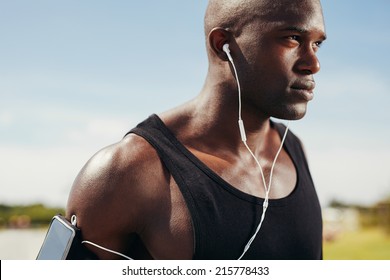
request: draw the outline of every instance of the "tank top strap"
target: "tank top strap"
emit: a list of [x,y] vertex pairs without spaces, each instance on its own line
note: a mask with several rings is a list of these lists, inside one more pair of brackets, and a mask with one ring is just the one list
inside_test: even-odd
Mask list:
[[[155,149],[158,154],[160,159],[172,176],[179,188],[183,196],[192,219],[194,230],[200,228],[201,218],[200,218],[197,210],[198,206],[193,192],[191,190],[189,183],[196,181],[197,174],[197,170],[192,168],[185,164],[188,160],[187,154],[184,150],[185,148],[177,139],[156,114],[154,114],[129,131],[126,135],[132,133],[142,137]],[[195,234],[195,243],[197,244],[201,243],[199,239],[199,234]],[[182,163],[184,164],[178,164],[178,162]]]
[[[312,186],[314,189],[314,182],[310,173],[308,164],[304,150],[301,142],[299,138],[290,130],[288,133],[284,146],[286,150],[290,156],[293,161],[298,173],[300,173],[299,179],[303,181],[303,185],[308,186]],[[276,123],[270,122],[275,127],[281,137],[283,135],[286,128],[286,126],[280,123]]]
[[[180,144],[174,135],[168,129],[159,117],[155,113],[148,118],[129,131],[126,135],[132,133],[140,136],[146,140],[157,152],[160,158],[179,186],[186,186],[187,176],[191,177],[191,173],[181,165],[177,165],[176,163],[181,160],[188,160],[185,153],[182,151],[184,147]],[[191,194],[187,188],[182,188],[183,195],[193,201]]]

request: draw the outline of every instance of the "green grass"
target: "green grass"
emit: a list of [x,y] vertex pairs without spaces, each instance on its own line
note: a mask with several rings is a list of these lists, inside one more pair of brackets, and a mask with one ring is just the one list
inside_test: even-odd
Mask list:
[[390,260],[390,236],[385,234],[383,230],[379,229],[368,229],[360,231],[343,233],[339,238],[332,242],[324,242],[324,259],[329,260]]

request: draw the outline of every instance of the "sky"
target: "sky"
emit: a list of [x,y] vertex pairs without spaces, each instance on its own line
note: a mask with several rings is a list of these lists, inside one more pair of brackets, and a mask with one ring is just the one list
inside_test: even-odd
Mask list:
[[[0,203],[18,204],[39,203],[64,207],[73,181],[82,167],[92,155],[102,148],[120,140],[127,131],[153,113],[159,113],[176,106],[196,96],[202,87],[207,70],[207,61],[203,31],[203,18],[207,0],[188,1],[178,0],[151,1],[47,0],[0,0]],[[310,104],[305,118],[291,123],[290,129],[300,137],[306,147],[310,168],[322,206],[334,199],[348,203],[369,205],[390,196],[390,70],[389,1],[381,0],[366,1],[358,0],[322,0],[328,39],[318,52],[322,70],[315,76],[317,83],[314,100]]]

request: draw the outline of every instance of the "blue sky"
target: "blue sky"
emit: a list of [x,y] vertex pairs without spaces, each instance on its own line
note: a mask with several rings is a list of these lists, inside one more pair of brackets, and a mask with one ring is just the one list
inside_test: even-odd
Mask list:
[[[99,149],[121,139],[125,132],[152,113],[162,112],[196,96],[203,84],[207,69],[203,30],[203,16],[207,0],[191,1],[176,0],[156,1],[92,1],[14,0],[0,2],[0,32],[2,40],[0,46],[0,203],[20,203],[43,202],[48,204],[64,206],[73,180],[86,161]],[[316,78],[317,86],[315,98],[309,106],[308,114],[303,120],[291,123],[291,129],[302,138],[308,153],[309,162],[321,202],[325,205],[331,199],[336,198],[347,202],[369,204],[390,195],[390,92],[390,54],[389,17],[390,1],[343,0],[339,1],[323,1],[328,39],[319,52],[322,68]]]

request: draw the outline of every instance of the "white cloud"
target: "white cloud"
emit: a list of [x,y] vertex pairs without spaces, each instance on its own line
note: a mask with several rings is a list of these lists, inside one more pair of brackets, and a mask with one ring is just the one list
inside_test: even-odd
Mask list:
[[[50,118],[56,129],[60,131],[58,138],[54,138],[47,142],[43,142],[53,131],[54,127],[51,127],[51,122],[43,126],[30,128],[38,134],[42,133],[42,137],[38,142],[33,144],[25,140],[17,144],[3,143],[0,147],[0,203],[21,203],[42,202],[52,205],[65,206],[67,196],[73,181],[81,168],[93,154],[102,148],[120,140],[126,132],[136,125],[138,121],[137,117],[101,115],[97,116],[96,114],[71,111],[42,107],[36,119],[45,119]],[[27,116],[30,112],[24,112]],[[29,132],[27,127],[25,133]],[[30,138],[26,135],[26,139]]]
[[79,145],[90,145],[91,141],[97,141],[101,143],[106,143],[108,144],[119,141],[125,134],[129,130],[136,125],[136,122],[129,120],[125,118],[115,118],[111,117],[103,118],[99,118],[89,117],[88,119],[84,120],[81,127],[77,128],[70,128],[66,133],[66,139],[73,143],[77,143]]
[[1,172],[0,181],[0,202],[20,203],[43,202],[52,205],[65,206],[67,196],[73,181],[82,167],[92,155],[102,148],[120,140],[130,127],[128,122],[121,120],[114,119],[98,120],[91,118],[85,120],[81,129],[64,131],[68,139],[57,145],[44,146],[24,145],[4,145],[0,147],[0,168]]
[[11,126],[15,118],[14,114],[13,114],[9,111],[2,111],[4,112],[0,112],[0,127],[7,127]]
[[2,173],[0,177],[0,202],[17,203],[43,202],[52,205],[65,206],[67,195],[73,179],[86,160],[88,156],[89,151],[72,149],[36,149],[17,147],[0,147],[1,158],[0,163],[0,169]]
[[345,148],[336,148],[324,151],[322,150],[310,150],[308,157],[312,174],[320,199],[324,204],[328,202],[332,199],[338,199],[345,202],[367,204],[371,204],[377,202],[387,196],[390,196],[390,175],[389,171],[390,161],[390,148],[384,149],[370,149],[364,148],[360,149],[344,147]]
[[342,67],[336,67],[337,63],[328,71],[323,70],[318,76],[317,81],[317,86],[316,91],[325,97],[332,97],[330,98],[339,97],[341,101],[349,98],[350,102],[354,104],[354,98],[363,96],[369,99],[381,97],[382,98],[389,98],[387,93],[390,85],[388,79],[382,77],[382,74],[369,69],[365,70],[361,69],[354,69]]

